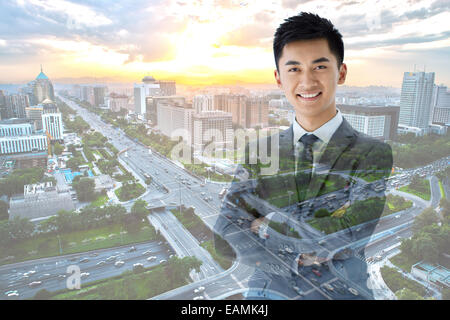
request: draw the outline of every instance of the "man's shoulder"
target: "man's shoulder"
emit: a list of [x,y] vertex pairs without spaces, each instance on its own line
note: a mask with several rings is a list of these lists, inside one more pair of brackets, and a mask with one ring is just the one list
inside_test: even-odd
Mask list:
[[370,147],[370,149],[384,149],[389,150],[391,149],[390,145],[381,140],[375,138],[364,133],[358,132],[357,131],[355,142],[356,145]]

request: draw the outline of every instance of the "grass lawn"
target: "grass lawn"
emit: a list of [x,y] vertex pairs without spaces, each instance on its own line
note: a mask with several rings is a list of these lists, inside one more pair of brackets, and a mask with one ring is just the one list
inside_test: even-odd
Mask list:
[[373,173],[363,176],[360,177],[367,182],[373,182],[378,180],[386,176],[385,175],[384,173]]
[[288,229],[290,230],[286,230],[287,228],[287,224],[273,221],[270,221],[269,223],[269,227],[281,234],[299,239],[301,239],[301,237],[298,233],[297,231],[292,228]]
[[[84,284],[82,284],[81,290],[62,290],[51,294],[50,299],[55,300],[144,300],[181,286],[188,284],[190,281],[188,272],[184,271],[175,278],[172,277],[168,278],[168,274],[174,272],[175,259],[171,259],[165,264],[144,269],[142,272],[136,273],[132,271],[124,271],[121,275]],[[184,261],[191,258],[184,258],[180,261]]]
[[[59,235],[59,240],[57,235],[53,234],[44,234],[3,247],[0,256],[0,264],[12,263],[29,260],[60,255],[60,242],[63,255],[124,245],[141,242],[155,240],[157,236],[154,228],[148,222],[144,222],[138,227],[141,229],[131,232],[127,232],[120,224],[116,224],[98,228],[82,231],[77,231]],[[15,257],[12,259],[4,260],[9,256]]]
[[109,199],[107,195],[100,195],[96,200],[91,203],[91,206],[98,207],[99,207],[106,204]]
[[213,241],[213,234],[212,232],[197,215],[185,212],[184,210],[180,215],[180,211],[176,209],[172,209],[171,211],[189,232],[199,241],[201,246],[207,250],[211,255],[214,260],[225,270],[231,267],[232,261],[233,259],[227,258],[226,255],[234,257],[235,255],[232,249],[227,243],[221,239],[215,241],[221,241],[220,246],[224,251],[225,249],[225,255],[220,252],[217,251]]
[[408,200],[406,201],[401,205],[397,205],[397,206],[392,202],[390,200],[388,196],[386,203],[386,207],[387,206],[389,210],[383,210],[383,212],[382,216],[387,216],[394,213],[410,208],[413,204],[412,201]]
[[437,181],[439,182],[439,186],[441,194],[441,197],[445,199],[446,197],[446,196],[443,185],[441,180]]
[[212,240],[209,240],[202,243],[201,242],[201,246],[207,250],[211,255],[216,262],[225,270],[226,270],[231,267],[232,263],[232,261],[218,252],[217,251],[214,245]]
[[399,253],[390,259],[390,260],[393,264],[401,269],[406,272],[411,272],[411,268],[415,263],[420,262],[415,259],[411,259],[411,257],[409,257],[402,253]]
[[400,192],[401,191],[409,193],[417,196],[427,201],[429,201],[431,197],[431,191],[429,185],[428,188],[429,192],[427,193],[423,193],[414,189],[409,185],[399,188]]
[[[128,185],[124,184],[119,188],[114,191],[120,201],[122,202],[137,198],[142,195],[145,191],[146,189],[139,183],[137,183],[133,185]],[[123,191],[126,190],[126,192]]]
[[386,284],[394,293],[404,288],[407,288],[414,291],[422,297],[426,296],[426,290],[422,285],[415,281],[411,280],[407,278],[403,278],[402,274],[393,268],[385,266],[380,269],[382,277]]

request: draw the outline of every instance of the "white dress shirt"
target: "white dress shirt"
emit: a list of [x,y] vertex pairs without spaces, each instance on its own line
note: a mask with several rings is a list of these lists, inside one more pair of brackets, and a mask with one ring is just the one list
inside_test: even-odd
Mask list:
[[342,123],[343,119],[342,113],[337,109],[336,115],[331,119],[320,127],[315,130],[311,132],[307,131],[298,123],[294,113],[293,126],[293,142],[295,150],[295,157],[296,161],[295,170],[295,174],[297,171],[297,164],[298,158],[301,153],[303,149],[303,144],[299,140],[305,133],[313,134],[319,138],[313,146],[313,174],[315,171],[315,169],[325,148],[333,135]]

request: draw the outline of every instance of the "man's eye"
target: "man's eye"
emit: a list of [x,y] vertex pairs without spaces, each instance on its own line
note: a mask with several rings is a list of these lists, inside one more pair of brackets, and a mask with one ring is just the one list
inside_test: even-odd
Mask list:
[[322,65],[320,66],[319,66],[316,68],[324,69],[327,67]]
[[300,70],[296,67],[292,67],[294,68],[291,68],[287,71],[290,72],[294,72]]

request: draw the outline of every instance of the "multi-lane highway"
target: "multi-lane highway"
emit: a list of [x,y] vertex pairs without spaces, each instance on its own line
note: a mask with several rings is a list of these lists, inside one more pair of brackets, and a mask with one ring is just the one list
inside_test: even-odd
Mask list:
[[[232,230],[226,239],[237,253],[237,259],[230,269],[223,271],[199,245],[196,241],[176,220],[169,211],[148,218],[156,227],[164,229],[163,233],[172,247],[178,255],[191,255],[199,257],[204,263],[201,274],[196,282],[173,290],[157,297],[161,299],[221,299],[233,294],[247,292],[249,287],[260,287],[259,292],[252,292],[251,296],[285,299],[336,299],[355,298],[347,283],[344,270],[352,270],[346,265],[351,261],[324,264],[319,276],[309,267],[303,268],[296,277],[292,278],[290,262],[296,257],[287,252],[266,247],[264,241],[248,230],[251,222],[238,223],[237,219],[247,213],[239,211],[238,216],[231,216]],[[149,152],[148,148],[128,138],[121,130],[115,129],[105,123],[96,115],[89,112],[70,100],[60,97],[64,101],[89,123],[91,127],[105,135],[116,148],[124,151],[119,156],[121,161],[144,185],[145,175],[150,175],[155,182],[148,186],[146,193],[140,197],[150,204],[163,202],[172,207],[182,204],[195,207],[195,212],[212,231],[220,213],[221,200],[218,195],[225,184],[211,183],[193,176],[178,165],[154,152]],[[362,248],[357,246],[371,242],[366,248],[366,257],[380,252],[380,248],[387,247],[409,235],[411,222],[415,216],[426,206],[431,205],[435,206],[441,194],[436,192],[436,181],[432,179],[432,201],[424,202],[403,193],[415,202],[414,207],[401,213],[380,219],[375,234],[368,239],[370,231],[369,224],[362,225],[331,235],[320,234],[309,229],[304,230],[308,235],[305,240],[299,239],[295,247],[297,252],[314,251],[323,251],[330,254],[350,246],[357,252]],[[28,263],[23,270],[1,269],[8,288],[13,288],[15,280],[11,274],[21,275],[39,266],[42,260]],[[98,260],[94,266],[88,260],[85,265],[93,268],[87,277],[108,277],[113,275],[112,270],[119,270],[115,267],[96,273]],[[279,237],[279,249],[292,242],[284,243],[285,239],[273,231],[269,230],[271,238]],[[349,243],[347,235],[351,231],[359,240],[354,243]],[[304,216],[309,212],[300,210],[296,213],[303,217],[299,221],[304,222]],[[30,296],[39,288],[27,288],[26,294]],[[48,290],[54,290],[58,287],[48,280]],[[122,204],[129,209],[134,201],[130,201]],[[284,212],[293,214],[296,208],[292,207]],[[369,190],[365,196],[370,197],[373,192]],[[52,261],[54,268],[58,259]],[[132,252],[121,252],[131,256]],[[258,273],[263,269],[266,273]]]

